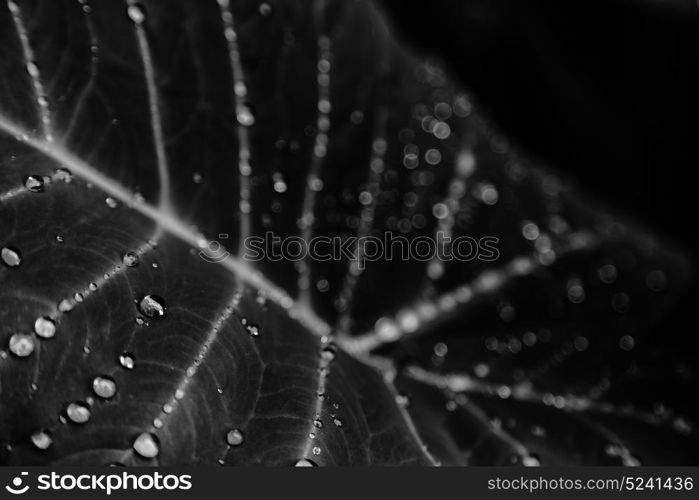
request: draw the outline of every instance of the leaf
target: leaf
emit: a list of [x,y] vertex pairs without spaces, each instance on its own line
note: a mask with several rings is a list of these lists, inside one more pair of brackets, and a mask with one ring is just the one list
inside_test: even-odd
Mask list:
[[[0,271],[0,436],[4,464],[154,464],[375,465],[508,463],[513,440],[489,429],[487,413],[526,422],[535,406],[559,430],[570,418],[581,422],[573,437],[552,433],[540,460],[606,463],[602,448],[627,437],[610,438],[616,416],[666,430],[667,419],[647,421],[643,400],[618,416],[624,398],[597,392],[599,380],[581,372],[565,373],[566,353],[585,342],[601,357],[627,351],[621,371],[653,354],[642,333],[686,283],[688,265],[678,253],[584,199],[569,183],[523,159],[475,112],[472,98],[455,86],[437,63],[419,60],[395,42],[375,6],[365,1],[247,2],[10,2],[0,12],[0,245],[3,249]],[[498,235],[500,258],[494,262],[380,261],[361,269],[345,261],[245,260],[244,238],[270,231],[279,236],[369,236],[400,231],[412,240],[441,231],[454,235]],[[550,343],[540,352],[517,355],[511,345],[525,328],[549,329]],[[687,462],[695,458],[696,436],[684,414],[672,414],[672,435],[689,436]],[[618,290],[587,281],[604,266],[614,266]],[[443,408],[454,400],[470,409],[447,426]],[[666,375],[693,385],[694,373],[689,369]],[[486,363],[488,372],[471,385],[471,370]],[[553,405],[564,395],[588,406]],[[639,441],[643,461],[658,449]],[[528,447],[513,450],[531,463]],[[579,436],[597,434],[594,443]]]

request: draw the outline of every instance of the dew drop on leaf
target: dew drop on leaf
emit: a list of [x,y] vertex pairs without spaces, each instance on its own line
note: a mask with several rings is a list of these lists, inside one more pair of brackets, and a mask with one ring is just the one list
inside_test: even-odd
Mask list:
[[35,344],[34,337],[31,335],[23,333],[14,333],[9,340],[9,350],[15,355],[19,357],[28,357],[35,350]]
[[237,446],[241,445],[244,441],[244,437],[242,432],[238,429],[232,429],[227,432],[226,437],[226,442],[231,446]]
[[69,420],[77,424],[83,424],[90,420],[91,414],[90,410],[84,403],[78,402],[69,404],[66,409],[66,414]]
[[333,417],[333,423],[334,423],[336,427],[342,427],[343,425],[343,424],[342,420],[338,417]]
[[105,200],[105,202],[109,208],[116,208],[118,205],[117,201],[114,198],[108,197]]
[[317,428],[321,428],[323,427],[323,423],[321,419],[320,418],[316,418],[313,423],[313,425]]
[[304,458],[299,460],[295,463],[295,467],[316,467],[317,465],[312,461]]
[[255,118],[251,111],[248,107],[244,106],[240,106],[237,111],[236,118],[239,124],[243,126],[248,127],[252,126],[255,122]]
[[69,170],[62,168],[58,169],[57,169],[54,176],[56,180],[65,182],[66,183],[71,183],[72,181],[72,174]]
[[56,326],[54,320],[47,316],[36,318],[34,325],[34,330],[36,334],[40,337],[45,338],[51,338],[55,335],[56,331]]
[[137,253],[135,252],[128,252],[124,254],[122,258],[122,262],[128,267],[135,267],[139,262],[139,257]]
[[315,455],[320,455],[321,453],[321,448],[316,446],[312,449],[312,453]]
[[42,450],[46,450],[52,445],[53,441],[52,437],[49,431],[42,429],[35,432],[31,435],[31,440],[33,444],[37,449]]
[[43,177],[35,175],[30,175],[32,176],[27,177],[24,184],[25,188],[31,192],[36,193],[42,192],[44,187],[44,181]]
[[133,446],[134,451],[143,458],[155,458],[159,453],[159,444],[158,439],[155,435],[145,432],[139,435],[134,441]]
[[541,465],[539,460],[536,456],[532,455],[528,455],[522,458],[522,464],[526,467],[537,467]]
[[146,295],[139,301],[138,306],[139,311],[145,316],[149,318],[161,318],[165,316],[166,307],[165,302],[162,298],[156,295]]
[[111,377],[107,376],[99,376],[95,377],[92,384],[93,390],[97,396],[106,399],[111,398],[115,395],[116,391],[116,382]]
[[264,2],[260,4],[259,9],[260,14],[264,16],[267,16],[271,13],[272,9],[271,5],[268,3]]
[[5,265],[12,267],[16,267],[20,265],[22,261],[20,252],[16,248],[8,247],[3,247],[0,251],[0,257]]
[[58,303],[57,308],[59,312],[64,313],[70,312],[73,308],[73,304],[70,300],[66,299],[63,299]]
[[132,355],[128,353],[123,353],[119,355],[119,362],[122,367],[130,370],[133,369],[135,361],[133,355]]

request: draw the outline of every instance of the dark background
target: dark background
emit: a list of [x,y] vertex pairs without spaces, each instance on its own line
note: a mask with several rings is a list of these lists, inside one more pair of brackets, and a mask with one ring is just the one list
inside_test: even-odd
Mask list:
[[[584,2],[552,0],[434,0],[427,2],[406,2],[402,0],[381,0],[401,38],[418,50],[444,58],[452,73],[473,90],[483,110],[527,153],[575,178],[588,194],[610,207],[614,212],[648,227],[670,245],[684,249],[696,266],[699,244],[694,216],[696,200],[695,170],[699,167],[699,7],[695,0],[588,0]],[[695,284],[657,333],[683,350],[699,348],[695,326],[699,289]]]

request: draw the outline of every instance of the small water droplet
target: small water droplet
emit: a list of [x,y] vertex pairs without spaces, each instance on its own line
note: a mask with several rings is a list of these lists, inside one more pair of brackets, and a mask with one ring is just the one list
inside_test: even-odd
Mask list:
[[139,435],[134,441],[133,446],[134,451],[143,458],[155,458],[159,453],[159,444],[158,439],[155,435],[145,432]]
[[32,433],[31,440],[34,446],[40,450],[44,450],[48,449],[51,445],[53,441],[51,434],[49,431],[42,429]]
[[68,169],[60,168],[58,169],[57,169],[54,175],[55,180],[60,181],[62,181],[66,183],[71,183],[72,181],[72,174]]
[[122,353],[119,357],[119,362],[121,366],[125,368],[130,370],[133,369],[134,365],[134,356],[128,353]]
[[250,336],[255,337],[259,336],[259,329],[256,325],[248,324],[244,326],[246,330]]
[[534,455],[529,455],[522,458],[522,464],[526,467],[539,467],[541,464],[539,459]]
[[244,436],[241,430],[236,428],[237,429],[232,429],[227,432],[226,437],[226,442],[231,446],[237,446],[241,445],[244,441]]
[[95,393],[98,396],[105,399],[111,398],[115,395],[116,391],[116,383],[114,379],[108,376],[99,376],[94,378],[92,386]]
[[246,106],[239,106],[236,114],[236,118],[239,124],[243,126],[248,127],[252,126],[255,122],[255,118],[250,109]]
[[313,425],[317,428],[321,428],[323,427],[323,423],[321,419],[320,418],[316,418],[313,423]]
[[43,191],[44,185],[44,181],[43,177],[36,175],[32,175],[27,177],[24,184],[26,189],[34,193],[38,193]]
[[139,255],[135,252],[128,252],[124,254],[122,258],[122,262],[128,267],[134,267],[138,265],[139,261]]
[[335,359],[337,350],[335,346],[334,345],[330,345],[325,347],[321,350],[321,359],[324,361],[329,363]]
[[73,308],[73,304],[70,300],[66,299],[63,299],[58,303],[57,308],[59,312],[64,313],[70,312]]
[[22,333],[15,333],[10,337],[8,346],[11,353],[22,358],[27,357],[32,354],[35,348],[35,343],[33,335]]
[[69,420],[77,424],[83,424],[89,421],[91,414],[90,410],[84,403],[80,402],[76,402],[68,405],[66,409],[66,414]]
[[0,257],[4,263],[6,265],[10,267],[16,267],[20,265],[22,261],[20,253],[18,249],[11,247],[3,247],[0,253]]
[[34,330],[37,335],[43,338],[52,338],[55,334],[56,330],[56,326],[54,320],[47,316],[36,318],[34,325]]
[[272,9],[271,5],[265,2],[264,2],[260,4],[259,9],[260,14],[264,16],[268,16],[271,13]]
[[295,463],[295,467],[316,467],[317,465],[312,461],[304,458],[299,460]]
[[115,199],[111,197],[107,197],[105,200],[105,202],[109,208],[116,208],[118,205],[117,201]]
[[334,417],[333,419],[333,423],[334,423],[336,427],[342,427],[343,425],[343,424],[342,420],[338,417]]
[[321,448],[316,446],[312,449],[312,453],[315,455],[320,455],[321,453]]
[[138,308],[143,315],[149,318],[161,318],[165,316],[166,307],[165,302],[162,298],[156,295],[146,295],[139,301]]
[[79,293],[75,293],[74,298],[74,299],[76,303],[80,303],[84,302],[84,296],[83,294],[78,292]]

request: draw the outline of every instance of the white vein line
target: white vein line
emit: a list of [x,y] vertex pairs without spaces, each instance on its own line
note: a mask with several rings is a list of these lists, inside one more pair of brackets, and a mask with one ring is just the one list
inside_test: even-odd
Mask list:
[[[173,211],[157,207],[142,201],[137,201],[132,193],[121,185],[71,153],[61,146],[31,135],[28,131],[0,115],[0,129],[13,136],[22,143],[42,152],[47,156],[70,170],[75,174],[160,225],[162,229],[175,237],[192,246],[203,250],[214,244],[184,223]],[[246,284],[263,292],[273,302],[286,309],[289,315],[317,335],[326,335],[331,328],[308,307],[296,303],[284,290],[273,283],[246,262],[225,252],[226,257],[218,263],[233,273]]]
[[[380,346],[423,331],[428,327],[445,320],[461,306],[470,303],[477,298],[496,293],[514,279],[531,274],[541,266],[535,255],[524,255],[513,259],[501,268],[486,270],[470,282],[443,294],[435,299],[418,301],[400,310],[393,318],[385,317],[379,319],[376,324],[374,330],[354,337],[342,336],[338,338],[338,342],[348,353],[355,354],[369,352]],[[598,239],[585,231],[570,235],[565,248],[560,249],[557,253],[559,257],[575,251],[590,249],[598,243]]]
[[329,346],[330,341],[330,337],[325,336],[320,339],[321,349],[319,355],[320,360],[318,367],[318,381],[316,391],[316,402],[314,408],[313,420],[309,426],[307,434],[306,443],[303,451],[302,456],[310,459],[313,456],[312,451],[316,435],[320,429],[317,429],[315,423],[317,419],[321,421],[324,406],[327,380],[330,370],[330,365],[334,358],[334,354],[325,357],[323,349]]
[[393,398],[402,420],[411,434],[411,436],[421,451],[423,455],[432,466],[440,466],[441,464],[429,451],[427,446],[423,441],[410,414],[404,406],[398,402],[401,396],[398,391],[394,383],[396,374],[395,369],[384,369],[381,370],[385,386]]
[[[0,203],[8,201],[14,198],[26,195],[32,192],[24,186],[17,186],[0,194]],[[43,188],[45,188],[53,182],[59,180],[65,179],[65,173],[61,172],[57,172],[49,176],[40,176],[43,180]]]
[[40,128],[43,136],[49,142],[53,141],[52,123],[50,111],[46,93],[41,78],[40,70],[35,61],[35,56],[29,40],[27,32],[24,23],[20,7],[12,0],[8,0],[7,4],[20,40],[27,71],[31,79],[38,108],[39,116],[41,124]]
[[[330,127],[330,120],[329,115],[331,107],[330,98],[330,75],[332,54],[330,37],[325,34],[321,34],[318,39],[317,84],[318,97],[316,126],[317,130],[310,167],[307,175],[301,214],[298,224],[301,231],[301,238],[307,242],[312,238],[315,219],[314,212],[317,192],[322,189],[322,183],[320,175],[327,152],[328,134]],[[299,302],[310,307],[310,264],[307,258],[298,263],[299,274],[298,278]],[[314,0],[314,11],[317,25],[321,27],[321,33],[324,25],[323,18],[323,10],[325,6],[325,0]]]
[[239,207],[241,215],[238,255],[242,255],[245,238],[249,237],[251,233],[251,196],[250,177],[252,173],[250,162],[251,152],[248,128],[254,123],[254,119],[244,100],[248,93],[244,72],[241,62],[239,47],[237,42],[238,36],[235,28],[234,19],[229,0],[218,0],[228,50],[230,69],[233,82],[233,90],[236,112],[236,128],[239,148],[238,159],[239,180],[240,184],[239,193]]
[[[130,268],[124,264],[117,264],[98,277],[88,285],[71,297],[60,300],[55,311],[49,315],[52,319],[56,320],[63,314],[70,312],[78,305],[84,302],[90,296],[96,292],[110,279]],[[157,246],[157,240],[151,238],[145,243],[137,248],[134,252],[139,259]]]
[[[466,193],[467,183],[467,179],[472,175],[476,168],[477,164],[475,156],[471,150],[464,149],[457,156],[452,176],[449,182],[447,194],[441,202],[447,209],[446,216],[438,220],[435,230],[435,241],[440,241],[436,234],[441,232],[445,236],[451,238],[456,218],[460,210],[460,203]],[[437,255],[428,263],[427,272],[429,279],[433,280],[437,280],[443,276],[445,267],[444,262]]]
[[212,346],[217,340],[219,332],[226,322],[230,319],[238,305],[241,298],[240,293],[236,292],[228,302],[228,304],[213,323],[193,362],[187,368],[183,376],[180,380],[173,395],[162,407],[160,415],[153,420],[152,425],[152,431],[156,431],[167,425],[167,418],[180,406],[180,402],[185,396],[193,378],[196,376],[200,367],[209,353]]
[[134,25],[146,81],[149,102],[150,118],[160,184],[159,200],[159,206],[164,209],[169,209],[171,205],[170,192],[170,178],[167,160],[158,93],[151,51],[144,25],[145,15],[135,0],[127,0],[129,9],[138,9],[140,15],[130,15]]
[[84,15],[86,24],[90,38],[90,50],[91,54],[90,65],[90,77],[88,82],[82,89],[72,111],[70,121],[63,136],[63,140],[67,141],[71,136],[87,99],[87,97],[94,87],[95,79],[97,75],[99,60],[99,48],[96,28],[92,19],[92,8],[88,0],[77,0]]
[[544,393],[535,389],[530,381],[524,381],[513,385],[503,384],[475,378],[467,374],[455,373],[436,374],[417,366],[408,366],[404,371],[405,376],[425,384],[455,393],[478,394],[521,402],[537,404],[547,406],[570,413],[596,413],[635,420],[651,425],[657,426],[664,421],[668,424],[673,424],[670,418],[663,419],[653,413],[633,408],[627,408],[611,403],[599,401],[586,396],[567,394]]
[[[376,112],[376,123],[375,127],[376,135],[372,143],[372,151],[369,172],[365,190],[371,198],[369,203],[362,210],[360,216],[360,222],[357,236],[359,240],[370,235],[373,226],[378,199],[380,192],[381,179],[385,168],[384,159],[387,147],[386,136],[386,130],[389,110],[386,106],[380,106]],[[347,333],[350,329],[352,301],[356,287],[363,269],[358,263],[363,261],[363,245],[356,244],[355,249],[356,260],[349,262],[349,268],[344,280],[342,288],[338,295],[341,313],[337,323],[337,330],[342,333]]]

